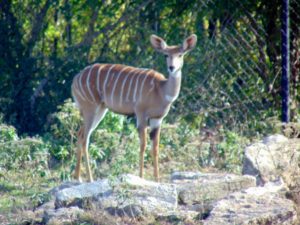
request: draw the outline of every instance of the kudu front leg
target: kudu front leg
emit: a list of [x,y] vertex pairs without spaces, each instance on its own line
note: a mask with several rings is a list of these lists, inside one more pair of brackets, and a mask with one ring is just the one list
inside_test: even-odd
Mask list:
[[154,176],[157,182],[159,181],[159,170],[158,161],[159,149],[160,131],[160,127],[155,127],[157,128],[153,128],[150,133],[150,137],[152,141],[152,154],[154,170]]
[[140,170],[139,175],[142,179],[143,178],[144,172],[144,154],[146,149],[147,141],[146,137],[147,129],[146,127],[142,127],[138,128],[140,143]]

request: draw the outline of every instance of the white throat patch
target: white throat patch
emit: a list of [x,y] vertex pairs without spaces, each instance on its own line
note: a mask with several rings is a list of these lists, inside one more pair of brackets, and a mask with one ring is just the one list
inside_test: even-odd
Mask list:
[[181,69],[178,70],[173,72],[169,72],[169,75],[175,78],[177,78],[181,76],[182,74]]

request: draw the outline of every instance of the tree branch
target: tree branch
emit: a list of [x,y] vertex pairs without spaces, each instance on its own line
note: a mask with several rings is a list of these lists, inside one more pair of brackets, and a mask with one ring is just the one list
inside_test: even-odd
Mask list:
[[94,28],[96,21],[98,17],[99,11],[99,7],[95,7],[93,10],[92,14],[91,19],[88,26],[88,30],[85,34],[82,41],[77,45],[80,46],[91,46],[93,42],[94,36],[93,34],[95,33]]
[[50,6],[51,1],[49,0],[46,1],[46,2],[40,11],[40,12],[35,15],[35,19],[34,19],[32,28],[30,37],[27,43],[28,48],[27,49],[27,53],[31,53],[32,49],[33,49],[34,45],[38,39],[44,24],[43,22],[47,12]]
[[[94,31],[94,24],[96,22],[92,20],[96,20],[98,18],[92,18],[90,22],[89,27],[89,28],[82,41],[77,45],[74,47],[81,47],[85,46],[89,47],[91,46],[94,39],[98,37],[101,33],[104,33],[104,37],[105,36],[107,32],[113,30],[121,23],[128,20],[133,14],[136,14],[154,0],[146,0],[137,7],[134,9],[128,12],[123,14],[116,22],[112,24],[108,24],[108,25],[101,29],[101,31]],[[93,26],[93,27],[90,27],[91,26]]]
[[48,76],[46,77],[41,81],[39,85],[31,96],[30,99],[30,103],[31,113],[33,113],[36,99],[39,95],[40,97],[41,92],[42,92],[44,87],[47,83],[49,81],[49,77]]

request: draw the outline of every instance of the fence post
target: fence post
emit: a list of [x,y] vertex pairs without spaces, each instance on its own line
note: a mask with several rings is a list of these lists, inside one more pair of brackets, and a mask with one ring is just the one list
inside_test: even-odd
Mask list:
[[282,44],[282,79],[281,83],[282,93],[282,120],[283,122],[288,123],[290,119],[289,116],[289,83],[290,65],[289,60],[290,62],[289,35],[289,0],[282,0],[282,26],[281,30]]

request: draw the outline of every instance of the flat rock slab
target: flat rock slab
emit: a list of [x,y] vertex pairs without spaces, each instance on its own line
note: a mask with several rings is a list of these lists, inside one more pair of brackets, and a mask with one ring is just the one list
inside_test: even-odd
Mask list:
[[209,212],[215,202],[227,196],[231,193],[252,187],[256,186],[256,181],[254,177],[250,176],[243,176],[231,174],[204,173],[195,172],[174,172],[171,177],[172,183],[174,183],[177,187],[179,202],[179,204],[189,206],[188,208],[192,210],[196,210],[205,213]]
[[273,225],[297,225],[297,215],[292,201],[281,197],[284,187],[280,186],[271,186],[250,188],[245,191],[233,193],[225,199],[218,201],[207,219],[203,221],[205,225],[214,225],[218,224],[227,225],[264,225],[268,224]]
[[111,195],[112,191],[112,187],[110,184],[108,179],[103,179],[105,180],[101,180],[89,183],[85,183],[73,186],[60,190],[55,193],[55,206],[56,208],[67,207],[75,205],[78,206],[79,202],[96,199],[99,197],[103,196],[107,196]]
[[114,180],[104,179],[90,183],[86,183],[67,188],[57,192],[55,203],[56,208],[73,206],[77,206],[84,209],[89,203],[105,209],[112,214],[121,215],[125,215],[133,217],[143,214],[154,214],[174,211],[177,207],[177,195],[176,186],[173,184],[167,184],[148,181],[132,175],[124,175]]

